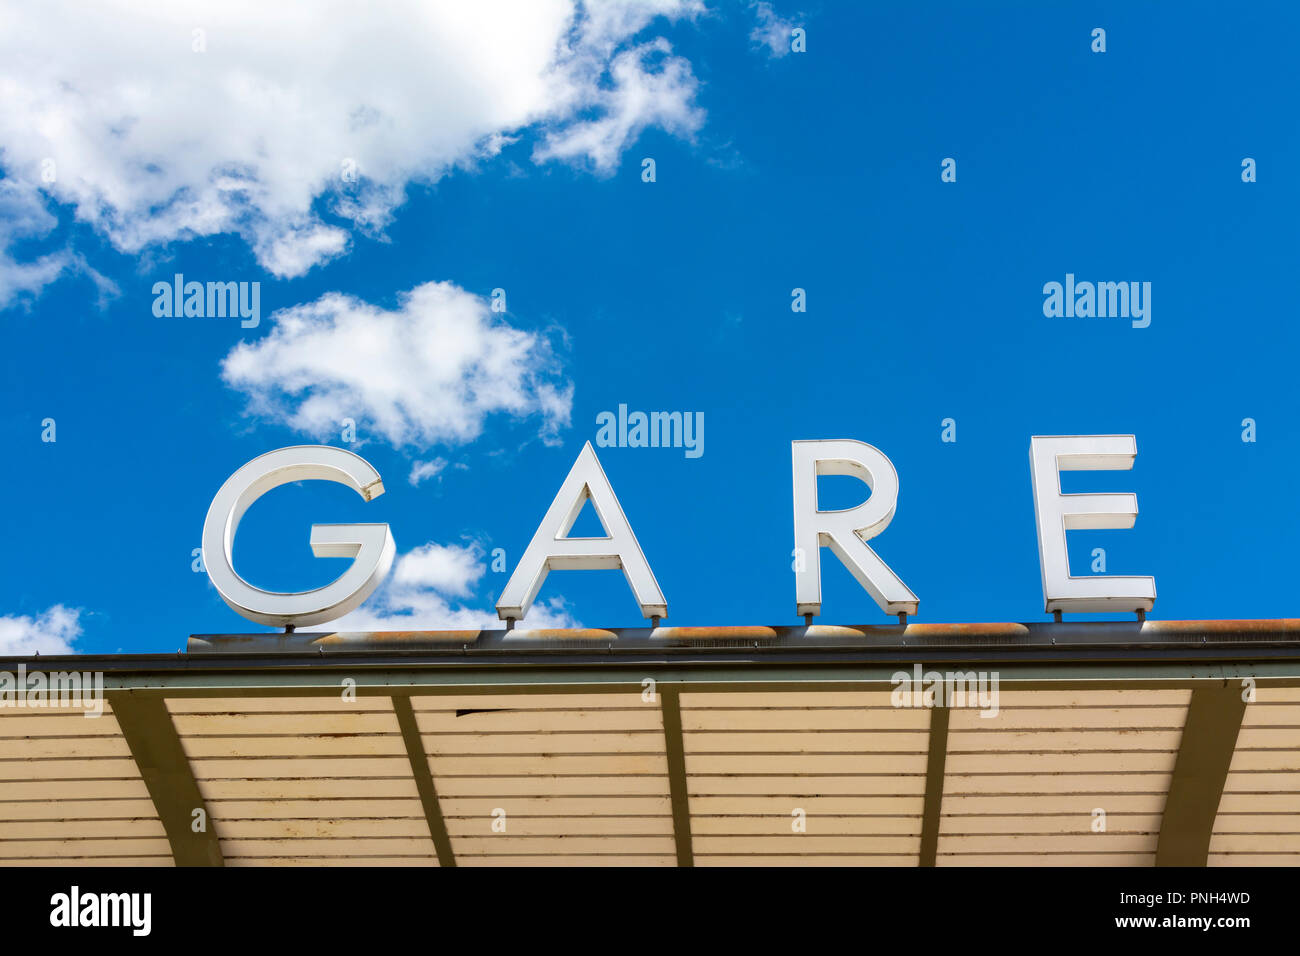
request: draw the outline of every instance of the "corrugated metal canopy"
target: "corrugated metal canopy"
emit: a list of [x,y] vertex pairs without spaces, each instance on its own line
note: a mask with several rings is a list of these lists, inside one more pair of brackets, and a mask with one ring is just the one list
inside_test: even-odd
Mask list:
[[[708,629],[569,633],[237,636],[193,639],[191,655],[0,661],[0,668],[104,670],[108,704],[96,720],[73,708],[0,706],[0,864],[7,865],[360,865],[1003,865],[1300,864],[1300,643],[1294,621],[1114,625],[993,625],[878,628]],[[918,663],[926,670],[998,673],[998,707],[895,707],[890,676]]]

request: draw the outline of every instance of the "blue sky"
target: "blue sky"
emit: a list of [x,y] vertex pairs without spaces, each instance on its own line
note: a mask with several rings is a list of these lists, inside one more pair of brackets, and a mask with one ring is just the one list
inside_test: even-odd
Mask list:
[[[921,621],[1044,620],[1027,451],[1031,434],[1136,434],[1134,471],[1064,475],[1064,491],[1135,491],[1141,512],[1132,531],[1071,532],[1071,570],[1087,574],[1093,547],[1106,548],[1108,573],[1156,577],[1155,619],[1293,617],[1295,379],[1296,139],[1292,58],[1300,15],[1292,5],[1034,3],[865,5],[634,3],[622,19],[556,5],[551,25],[569,51],[554,60],[542,28],[512,19],[411,28],[403,52],[381,47],[402,18],[351,24],[336,53],[325,21],[313,65],[334,54],[338,69],[293,73],[249,8],[213,20],[197,53],[190,26],[212,12],[132,14],[179,45],[167,54],[77,56],[79,42],[53,33],[58,11],[24,14],[54,63],[23,75],[14,115],[1,124],[0,286],[9,488],[0,598],[0,650],[170,651],[191,633],[253,631],[191,566],[209,501],[226,478],[255,455],[293,443],[343,444],[335,412],[354,409],[359,452],[384,475],[387,493],[369,505],[341,486],[312,483],[272,491],[243,520],[234,556],[241,575],[284,592],[327,584],[344,564],[310,556],[310,523],[388,521],[407,565],[361,611],[393,627],[488,620],[508,575],[487,569],[494,547],[514,566],[602,410],[702,411],[705,454],[689,460],[680,449],[596,449],[679,624],[795,624],[790,441],[855,437],[891,457],[902,487],[894,521],[872,545],[919,597]],[[620,571],[552,573],[539,598],[538,621],[638,627],[641,616]],[[192,281],[260,281],[262,321],[154,317],[152,286],[180,272]],[[1151,282],[1151,322],[1043,316],[1043,284],[1081,280]],[[825,551],[822,623],[889,623],[870,597]],[[460,366],[366,367],[347,326],[389,338],[378,353],[407,357],[418,336],[445,337]],[[481,102],[383,64],[426,53],[483,96]],[[321,363],[312,342],[330,342],[348,373],[303,386],[301,376]],[[407,292],[445,282],[448,314],[412,313]],[[849,479],[823,480],[824,506],[851,506],[866,493]],[[266,82],[222,100],[236,67],[251,75],[265,58]],[[362,156],[358,184],[328,180],[340,157]],[[381,117],[382,136],[359,133],[359,104]],[[212,184],[231,174],[246,180],[236,201]],[[519,354],[466,388],[510,344]],[[806,29],[807,52],[788,52],[791,27]],[[485,311],[494,288],[506,290],[506,313]],[[957,160],[957,182],[940,182],[943,158]],[[793,288],[807,290],[807,313],[791,312]],[[243,379],[222,363],[243,346]],[[45,156],[59,163],[54,184],[39,177]],[[957,442],[940,441],[942,419],[956,420]],[[502,80],[493,56],[524,64]],[[1258,182],[1242,182],[1243,158],[1256,160]],[[1257,442],[1242,442],[1242,419],[1257,421]],[[1091,52],[1093,28],[1106,29],[1106,52]],[[43,419],[56,420],[56,442],[41,441]],[[641,181],[645,157],[655,159],[656,182]],[[316,333],[285,331],[292,314]],[[415,462],[438,473],[412,484]]]

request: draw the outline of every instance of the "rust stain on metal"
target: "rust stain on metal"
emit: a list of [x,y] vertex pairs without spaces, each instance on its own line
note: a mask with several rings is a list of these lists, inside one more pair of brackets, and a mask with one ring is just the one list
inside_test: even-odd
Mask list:
[[1025,624],[1011,623],[914,623],[908,625],[905,632],[906,637],[963,637],[978,638],[1001,637],[1019,637],[1026,636],[1031,632]]
[[619,636],[619,630],[601,629],[525,629],[517,628],[509,633],[509,637],[513,641],[541,640],[592,641],[608,641],[617,640]]
[[1259,620],[1242,619],[1237,620],[1183,621],[1147,621],[1142,627],[1142,633],[1176,634],[1215,635],[1241,633],[1300,633],[1300,619],[1281,619]]
[[764,626],[725,626],[719,627],[697,626],[679,627],[671,626],[658,628],[653,633],[656,638],[668,640],[706,640],[729,639],[758,640],[776,640],[780,635],[777,628]]
[[322,636],[312,641],[312,645],[343,645],[354,644],[419,642],[424,643],[436,642],[459,643],[476,641],[483,631],[399,631],[377,632],[338,632]]

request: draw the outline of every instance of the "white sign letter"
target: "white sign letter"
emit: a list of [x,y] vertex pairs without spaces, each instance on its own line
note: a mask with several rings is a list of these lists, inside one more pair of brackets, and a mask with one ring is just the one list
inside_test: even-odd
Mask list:
[[240,521],[250,505],[268,491],[286,483],[308,480],[334,481],[352,488],[369,502],[385,492],[379,474],[368,462],[350,451],[328,446],[293,446],[266,453],[243,466],[224,483],[211,504],[205,522],[202,541],[203,560],[212,583],[231,609],[254,622],[276,626],[317,624],[333,620],[356,608],[372,593],[390,569],[396,548],[388,524],[346,524],[312,525],[310,543],[315,557],[343,557],[355,559],[347,571],[327,586],[306,592],[290,593],[264,591],[244,581],[233,568],[233,541]]
[[[496,606],[499,618],[519,620],[525,616],[550,571],[556,569],[597,569],[622,568],[638,602],[642,615],[647,618],[667,616],[666,601],[589,441],[578,457],[517,566]],[[589,498],[607,535],[603,537],[573,538],[566,536]]]
[[1153,606],[1156,595],[1154,577],[1099,576],[1071,577],[1065,531],[1076,529],[1128,529],[1134,526],[1138,512],[1136,495],[1125,493],[1085,494],[1061,494],[1059,479],[1060,471],[1101,470],[1131,470],[1137,452],[1134,435],[1116,436],[1035,436],[1031,438],[1031,469],[1045,608],[1049,612],[1147,611]]
[[[797,614],[821,614],[820,548],[827,545],[887,614],[916,613],[919,599],[866,543],[887,528],[894,514],[899,490],[898,476],[890,460],[874,446],[854,440],[792,441],[795,547],[806,556],[805,569],[796,573]],[[853,508],[830,512],[817,509],[817,477],[821,475],[845,475],[859,478],[872,490],[869,499]]]

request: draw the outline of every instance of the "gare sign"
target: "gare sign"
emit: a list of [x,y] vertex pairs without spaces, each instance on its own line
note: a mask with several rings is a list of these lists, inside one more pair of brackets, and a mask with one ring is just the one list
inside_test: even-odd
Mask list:
[[[225,602],[240,615],[262,624],[292,628],[333,621],[364,603],[391,569],[397,548],[388,524],[313,524],[309,540],[315,557],[351,557],[351,566],[328,586],[302,592],[273,592],[248,584],[233,567],[233,543],[242,516],[259,497],[279,485],[306,480],[325,480],[347,485],[369,502],[385,492],[379,473],[358,454],[333,446],[292,446],[269,452],[245,464],[223,484],[210,505],[203,530],[202,554],[210,579]],[[865,442],[847,439],[792,442],[795,554],[803,559],[796,572],[796,613],[807,616],[821,614],[821,550],[827,547],[887,614],[915,615],[919,599],[867,542],[883,533],[893,518],[899,494],[899,476],[887,455]],[[1034,437],[1030,444],[1031,478],[1046,612],[1148,611],[1157,597],[1152,576],[1071,576],[1065,539],[1068,529],[1131,529],[1138,513],[1135,495],[1124,493],[1062,494],[1058,473],[1073,470],[1129,470],[1134,464],[1137,443],[1132,435]],[[655,622],[668,615],[667,601],[589,441],[579,454],[496,603],[498,617],[512,623],[525,617],[551,569],[622,569],[643,616]],[[818,507],[817,478],[825,474],[857,477],[872,490],[866,501],[850,509],[823,510]],[[569,537],[569,532],[587,501],[591,501],[606,535],[597,537]]]

